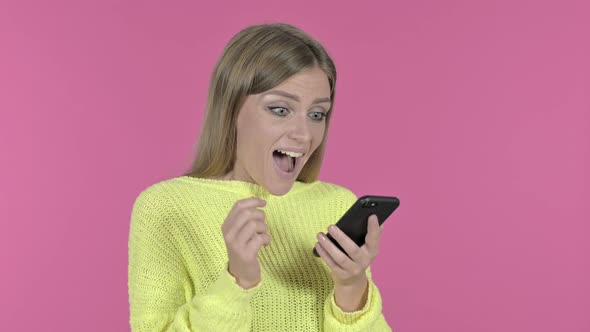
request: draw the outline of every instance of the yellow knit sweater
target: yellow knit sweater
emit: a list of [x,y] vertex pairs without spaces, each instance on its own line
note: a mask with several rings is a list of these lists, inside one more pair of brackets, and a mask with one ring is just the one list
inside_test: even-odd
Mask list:
[[[181,176],[151,185],[139,194],[133,206],[130,223],[128,279],[131,329],[135,332],[152,331],[232,331],[391,331],[382,313],[381,296],[368,271],[369,289],[367,303],[363,309],[351,313],[342,311],[335,303],[329,267],[312,253],[316,240],[316,234],[337,221],[357,198],[350,190],[334,184],[318,181],[311,183],[296,182],[285,196],[273,196],[260,185],[241,181],[215,180]],[[264,209],[272,243],[260,249],[258,256],[261,267],[261,283],[254,288],[243,290],[227,270],[228,255],[220,226],[237,200],[254,196],[268,201]]]

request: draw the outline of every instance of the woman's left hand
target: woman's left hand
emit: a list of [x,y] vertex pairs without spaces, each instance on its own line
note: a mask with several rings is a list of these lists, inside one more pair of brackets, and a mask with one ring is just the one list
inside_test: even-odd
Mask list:
[[335,225],[331,225],[328,229],[330,234],[348,254],[350,258],[332,243],[323,232],[318,233],[318,244],[316,244],[316,250],[320,256],[332,271],[332,278],[336,287],[341,286],[347,286],[361,285],[365,288],[367,280],[365,272],[373,260],[378,254],[378,248],[382,226],[379,226],[377,216],[373,214],[368,219],[368,229],[364,245],[360,247]]

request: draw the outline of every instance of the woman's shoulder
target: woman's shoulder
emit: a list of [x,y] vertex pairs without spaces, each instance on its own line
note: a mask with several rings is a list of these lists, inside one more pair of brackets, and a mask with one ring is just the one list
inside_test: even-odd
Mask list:
[[136,202],[148,202],[152,204],[156,204],[165,202],[172,194],[176,193],[182,184],[177,178],[167,179],[158,181],[154,183],[148,185],[139,191],[139,193],[136,198]]
[[141,232],[153,234],[156,232],[178,232],[183,229],[180,225],[188,221],[187,216],[195,217],[199,211],[193,211],[195,206],[199,204],[193,204],[199,201],[207,194],[205,190],[201,190],[178,177],[161,180],[145,186],[138,193],[132,205],[131,214],[131,224],[132,230],[136,235]]
[[182,197],[194,194],[194,189],[188,191],[187,184],[181,181],[180,178],[170,178],[168,179],[160,180],[144,187],[139,192],[135,198],[133,205],[133,210],[148,213],[151,215],[162,215],[170,213],[174,211],[179,203],[185,200]]
[[157,181],[141,189],[135,200],[135,206],[156,208],[165,213],[176,213],[192,205],[196,202],[205,200],[210,201],[215,198],[224,199],[223,187],[219,188],[211,184],[205,180],[184,176],[178,176]]

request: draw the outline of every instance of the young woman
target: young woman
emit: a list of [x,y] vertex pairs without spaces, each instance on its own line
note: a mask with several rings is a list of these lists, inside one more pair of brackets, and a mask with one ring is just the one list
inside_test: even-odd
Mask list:
[[[344,187],[317,180],[323,156],[335,95],[336,71],[332,60],[318,42],[302,31],[290,25],[277,23],[252,26],[241,31],[231,39],[216,65],[212,76],[206,112],[194,164],[185,175],[153,184],[138,195],[132,210],[129,241],[129,281],[130,325],[136,331],[391,331],[382,314],[380,293],[371,278],[370,264],[377,254],[381,229],[375,216],[370,216],[366,244],[359,247],[333,225],[356,200],[356,195]],[[323,232],[326,228],[347,252],[350,258],[329,241]],[[322,258],[316,258],[312,253],[314,246]]]

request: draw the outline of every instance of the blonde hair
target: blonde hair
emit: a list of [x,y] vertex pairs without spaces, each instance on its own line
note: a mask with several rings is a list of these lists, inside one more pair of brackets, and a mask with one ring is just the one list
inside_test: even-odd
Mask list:
[[201,178],[224,176],[233,169],[236,158],[236,140],[237,132],[236,125],[238,113],[248,95],[261,93],[271,89],[302,70],[314,67],[320,68],[327,76],[330,86],[330,98],[332,102],[326,118],[326,126],[322,142],[310,157],[298,176],[297,181],[314,182],[319,174],[325,148],[327,135],[335,96],[336,70],[332,60],[320,43],[304,32],[294,26],[283,23],[274,23],[250,26],[240,31],[230,40],[216,64],[211,78],[206,109],[201,133],[196,151],[196,157],[191,167],[184,175]]

